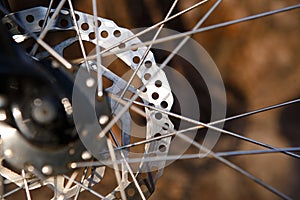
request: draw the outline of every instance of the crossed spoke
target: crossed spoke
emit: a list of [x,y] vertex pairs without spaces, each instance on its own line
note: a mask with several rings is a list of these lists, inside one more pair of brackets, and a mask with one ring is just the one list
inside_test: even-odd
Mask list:
[[[73,168],[83,167],[85,169],[79,182],[75,180],[78,175],[76,171],[70,177],[66,175],[62,176],[68,180],[65,189],[69,189],[73,184],[77,185],[78,189],[74,199],[78,199],[81,189],[83,189],[102,199],[106,198],[92,189],[84,185],[83,182],[87,175],[87,171],[88,167],[94,166],[112,165],[115,172],[115,177],[119,186],[122,199],[126,199],[125,188],[119,172],[119,165],[123,165],[132,177],[135,185],[142,199],[146,199],[129,164],[141,162],[154,162],[160,160],[193,159],[208,157],[215,159],[226,165],[252,180],[280,197],[284,199],[291,199],[289,197],[250,173],[224,158],[224,157],[248,155],[260,154],[279,153],[286,154],[295,158],[300,158],[296,152],[300,152],[300,147],[281,148],[277,148],[270,145],[241,135],[234,132],[218,128],[213,126],[224,122],[234,120],[270,110],[300,102],[300,98],[290,101],[247,112],[208,123],[203,123],[199,121],[142,103],[136,101],[147,84],[136,90],[131,84],[138,71],[145,60],[153,45],[179,39],[181,39],[180,43],[164,61],[157,72],[151,77],[148,83],[158,75],[159,70],[163,69],[179,51],[185,44],[188,39],[194,34],[256,19],[299,8],[300,4],[274,10],[253,15],[200,28],[205,21],[223,0],[218,0],[198,22],[191,31],[186,32],[166,37],[158,38],[160,32],[166,23],[192,10],[209,1],[210,0],[203,0],[171,16],[171,13],[179,0],[175,0],[164,19],[150,27],[121,41],[102,51],[100,50],[99,41],[99,28],[97,25],[97,5],[96,0],[92,0],[94,21],[96,40],[96,55],[87,56],[76,19],[74,9],[71,0],[68,0],[70,11],[74,24],[81,50],[82,55],[88,71],[93,68],[88,61],[96,58],[97,70],[98,89],[97,93],[100,98],[103,94],[102,77],[105,73],[109,73],[111,77],[122,79],[108,70],[101,64],[101,57],[120,53],[141,47],[148,46],[133,74],[128,81],[124,81],[126,85],[120,96],[111,95],[109,96],[117,102],[113,110],[120,104],[124,106],[98,135],[102,138],[106,136],[110,159],[105,161],[94,161],[73,163]],[[124,113],[130,109],[146,118],[146,113],[135,106],[142,106],[177,118],[194,124],[194,126],[181,130],[176,131],[167,127],[169,132],[164,135],[121,146],[116,139],[114,146],[108,136],[111,129]],[[197,130],[203,128],[208,128],[263,147],[268,148],[263,150],[232,151],[222,152],[215,152],[211,151],[199,143],[190,139],[186,134],[192,130]],[[179,136],[183,141],[191,143],[194,147],[198,148],[200,152],[195,154],[173,155],[137,158],[127,158],[124,154],[124,149],[157,141],[172,136]],[[66,1],[67,0],[63,0],[59,3],[52,16],[49,18],[53,4],[53,0],[51,0],[42,26],[42,30],[39,36],[36,35],[23,27],[36,42],[31,51],[30,55],[34,56],[39,46],[43,47],[46,50],[67,69],[72,69],[72,64],[60,55],[50,46],[43,40],[47,33],[50,29]],[[19,187],[4,194],[3,197],[6,197],[24,188],[27,200],[31,200],[30,189],[30,185],[36,183],[35,180],[27,180],[24,168],[21,172],[21,182]],[[116,47],[142,35],[158,27],[159,28],[152,40],[137,44],[117,50]],[[123,98],[127,90],[129,90],[135,95],[130,99]],[[44,179],[38,171],[31,172],[42,180]],[[58,189],[57,176],[54,180],[54,188]],[[0,4],[0,8],[5,14],[8,11]],[[18,22],[18,18],[13,20]],[[17,23],[21,26],[23,24]],[[156,124],[162,126],[162,124]]]

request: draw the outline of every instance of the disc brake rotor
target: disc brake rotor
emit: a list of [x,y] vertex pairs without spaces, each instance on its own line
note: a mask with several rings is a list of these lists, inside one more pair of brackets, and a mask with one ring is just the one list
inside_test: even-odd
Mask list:
[[[143,84],[147,84],[146,90],[139,95],[143,102],[164,110],[169,111],[173,104],[173,98],[167,78],[164,72],[160,69],[156,63],[152,52],[149,52],[137,72],[137,75]],[[104,49],[110,48],[112,45],[117,44],[134,35],[130,30],[117,26],[113,21],[98,17],[99,35],[100,40],[96,42],[94,22],[93,16],[79,11],[75,11],[76,19],[79,29],[80,38],[84,41],[97,45]],[[42,7],[33,8],[12,13],[2,19],[3,23],[8,27],[16,42],[21,43],[29,38],[29,36],[25,31],[11,19],[18,18],[26,29],[38,34],[42,33],[42,28],[48,8]],[[142,191],[147,198],[153,191],[155,182],[162,174],[165,163],[164,159],[160,159],[160,161],[140,163],[140,172],[147,171],[150,169],[157,169],[156,173],[151,172],[144,176],[137,175],[137,179],[140,185],[146,185],[146,190]],[[172,129],[174,126],[166,114],[160,113],[159,120],[157,117],[157,111],[145,108],[147,122],[145,139],[153,138],[156,134],[163,135],[168,132],[162,127],[166,125]],[[60,11],[49,31],[55,32],[76,31],[72,18],[69,11],[65,9]],[[129,50],[122,53],[114,54],[133,70],[136,70],[139,62],[143,57],[148,47],[141,47],[136,50]],[[167,155],[171,138],[167,138],[145,145],[143,155],[146,157],[154,154],[162,158]],[[108,68],[103,67],[103,76],[112,81],[113,85],[104,91],[117,95],[123,91],[126,86],[126,81],[112,72]],[[91,139],[97,141],[98,132],[94,132],[91,128],[82,124],[75,124],[80,136],[83,129],[89,133],[88,140],[80,137],[87,150],[92,153],[95,158],[99,159],[97,152],[101,151],[104,147],[95,148],[91,143]],[[131,129],[131,116],[128,110],[120,119],[121,123],[122,139],[122,145],[130,144],[130,134],[134,134]],[[66,49],[79,40],[78,34],[74,37],[70,37],[52,47],[63,57]],[[99,176],[88,177],[84,179],[83,185],[87,186],[91,186],[100,182],[104,174],[105,167],[99,167],[94,169]],[[58,177],[60,183],[58,189],[67,198],[74,196],[78,190],[78,186],[67,188],[63,185],[64,179],[63,175]],[[130,188],[134,190],[133,194],[127,198],[132,199],[139,199],[139,194],[134,184],[127,179],[129,175],[125,175],[122,180],[127,192]],[[137,37],[131,40],[123,43],[111,51],[117,50],[122,48],[141,43]],[[89,60],[89,67],[83,61],[80,68],[84,69],[90,67],[91,70],[97,71],[96,60]],[[35,57],[39,60],[46,59],[50,56],[49,52],[38,52]],[[114,199],[121,187],[117,186],[114,191],[107,195],[107,199]],[[54,185],[54,179],[51,177],[44,180],[44,184]],[[109,98],[110,109],[113,109],[117,102]],[[5,177],[9,179],[11,172],[6,172],[2,170],[1,174]],[[89,87],[85,84],[86,79],[83,79],[81,87],[88,91]],[[129,90],[133,93],[139,92],[139,90],[129,86]],[[117,113],[123,107],[120,105],[115,109]],[[41,147],[37,153],[45,153]],[[3,140],[4,144],[9,142],[9,139]],[[54,10],[51,10],[49,17],[53,14]],[[30,189],[35,189],[37,185],[30,187]],[[26,142],[25,146],[32,146]],[[122,164],[123,168],[127,168],[125,164]],[[40,115],[37,109],[36,116]],[[122,173],[128,174],[128,170]]]

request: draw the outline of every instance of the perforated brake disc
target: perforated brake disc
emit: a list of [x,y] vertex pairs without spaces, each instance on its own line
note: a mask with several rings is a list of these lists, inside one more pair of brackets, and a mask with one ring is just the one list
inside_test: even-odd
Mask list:
[[[149,51],[144,62],[138,70],[137,75],[143,84],[147,84],[146,90],[139,95],[143,102],[168,111],[170,110],[173,103],[173,98],[169,84],[165,74],[156,64],[153,54]],[[20,27],[11,19],[18,18],[25,28],[37,34],[41,33],[44,20],[48,9],[44,7],[36,7],[10,14],[2,19],[3,23],[7,26],[12,34],[15,41],[21,43],[29,38],[29,35],[21,31]],[[130,30],[117,26],[113,21],[98,17],[99,33],[100,39],[97,43],[104,49],[108,48],[116,44],[133,35]],[[140,185],[146,186],[146,190],[143,190],[144,195],[148,198],[153,191],[156,180],[161,176],[166,162],[161,159],[162,161],[140,163],[140,172],[152,169],[159,169],[156,173],[149,172],[146,177],[137,175],[137,179]],[[173,128],[173,125],[168,116],[162,113],[160,119],[155,118],[157,111],[145,108],[147,124],[146,133],[146,139],[154,138],[156,134],[164,135],[168,132],[163,128],[163,124]],[[82,40],[97,45],[95,34],[94,21],[93,16],[82,12],[75,11],[76,18],[79,29],[79,33]],[[71,16],[69,10],[61,10],[50,30],[56,32],[76,30]],[[158,141],[145,145],[144,152],[144,157],[155,154],[162,158],[167,155],[171,138],[166,138]],[[133,70],[137,68],[138,62],[146,52],[147,47],[141,47],[134,51],[130,50],[125,52],[116,54],[123,62]],[[122,168],[126,170],[123,173],[122,187],[118,186],[111,193],[107,195],[107,199],[114,199],[119,190],[125,187],[125,190],[133,189],[134,192],[127,198],[132,199],[139,199],[140,197],[137,189],[133,183],[128,180],[128,171],[125,164],[122,164]],[[106,92],[117,95],[125,88],[126,83],[123,79],[104,67],[103,77],[104,76],[113,82],[112,86],[106,89]],[[122,145],[126,145],[130,143],[131,125],[131,117],[128,110],[120,119],[121,123],[122,137]],[[78,186],[67,188],[63,184],[65,179],[62,174],[55,180],[59,182],[57,191],[66,198],[74,196],[78,190]],[[96,176],[92,175],[84,179],[83,185],[88,186],[99,184],[104,175],[105,167],[94,168]],[[62,56],[66,48],[78,41],[78,36],[68,38],[52,48]],[[81,137],[83,143],[88,151],[92,152],[93,156],[99,159],[97,152],[106,149],[97,148]],[[54,185],[54,179],[52,177],[45,179],[41,185],[32,185],[29,189],[34,189],[43,185]],[[138,38],[135,38],[114,49],[118,49],[141,43]],[[90,66],[92,70],[97,71],[96,60],[89,60],[89,66],[86,66],[84,62],[80,65],[84,69]],[[21,176],[12,171],[2,170],[2,175],[8,179],[15,176]],[[41,52],[36,55],[37,60],[46,59],[51,55],[47,52]],[[89,140],[94,137],[96,141],[98,133],[92,131],[92,129],[86,128],[89,133]],[[116,102],[109,98],[109,104],[112,110]],[[130,86],[129,90],[133,93],[140,91]],[[42,147],[37,149],[41,154],[45,153]],[[116,110],[116,114],[123,107],[119,105]],[[3,143],[10,143],[9,139],[4,138]],[[24,141],[29,149],[32,145]],[[18,167],[26,162],[26,158],[23,162],[18,164]],[[82,87],[88,89],[83,83]],[[29,160],[34,164],[35,160]],[[52,9],[50,13],[55,12]],[[43,157],[36,159],[43,159]],[[149,78],[155,76],[154,78]]]

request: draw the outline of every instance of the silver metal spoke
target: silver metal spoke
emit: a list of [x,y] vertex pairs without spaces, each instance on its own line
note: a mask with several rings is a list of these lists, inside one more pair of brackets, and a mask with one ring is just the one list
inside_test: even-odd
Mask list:
[[3,194],[2,198],[5,198],[23,189],[22,187],[18,187],[10,191],[5,193],[6,194]]
[[[50,29],[53,25],[54,22],[56,18],[60,12],[62,8],[66,1],[67,0],[61,0],[61,1],[55,10],[53,14],[45,27],[38,37],[37,40],[38,41],[42,41]],[[30,55],[34,55],[38,49],[38,44],[40,43],[38,43],[34,45],[30,53]]]
[[[135,77],[146,58],[149,53],[151,48],[152,48],[152,45],[149,45],[146,50],[136,68],[130,78],[122,92],[119,98],[122,99],[123,99],[124,96],[128,89]],[[178,0],[174,0],[174,1],[166,16],[164,20],[168,19],[173,10],[178,2]],[[156,32],[152,40],[153,41],[155,41],[160,33],[164,25],[163,23]],[[117,108],[119,104],[118,100],[116,104],[113,108],[112,111],[112,113],[114,113],[116,108]],[[98,53],[97,54],[98,56]]]
[[96,52],[97,58],[96,56],[97,68],[98,91],[97,94],[100,97],[104,96],[103,95],[103,90],[102,79],[103,71],[101,65],[101,59],[100,50],[99,39],[100,41],[99,30],[98,23],[97,4],[96,0],[92,0],[93,8],[94,25],[95,29],[96,47]]
[[238,115],[233,116],[223,119],[218,120],[211,123],[211,125],[213,125],[233,120],[238,119],[252,115],[267,111],[271,110],[285,106],[287,106],[296,103],[300,103],[300,99],[297,99],[293,100],[281,103],[266,107],[255,110],[248,112],[243,113]]
[[44,30],[46,25],[48,21],[48,17],[49,17],[51,9],[52,9],[53,1],[55,0],[50,0],[49,5],[47,9],[47,10],[44,20],[41,30]]
[[25,170],[23,169],[21,173],[22,173],[23,180],[24,184],[24,188],[26,193],[26,196],[27,200],[31,200],[31,197],[27,181],[26,179]]
[[236,165],[222,157],[217,155],[213,152],[208,149],[199,143],[194,141],[188,137],[184,135],[180,134],[178,134],[179,137],[184,140],[188,142],[190,142],[201,151],[203,151],[208,155],[224,164],[240,173],[241,174],[247,177],[258,184],[265,188],[269,191],[284,199],[291,199],[291,198],[274,188],[263,181],[252,174],[246,171],[240,167]]
[[81,52],[85,63],[88,71],[90,70],[90,66],[88,61],[87,58],[86,52],[84,47],[82,38],[80,32],[76,18],[75,14],[71,0],[68,0],[68,5],[69,3],[71,17],[73,20],[74,25],[75,29],[75,30],[77,33],[77,35],[78,39]]
[[[67,69],[72,69],[72,64],[68,62],[65,58],[58,54],[55,50],[45,42],[41,39],[40,39],[33,33],[24,26],[23,25],[17,18],[11,17],[9,14],[8,16],[9,18],[25,30],[30,36],[32,38],[42,47],[47,51],[59,62]],[[3,13],[8,14],[10,13],[0,4],[0,9]]]
[[298,152],[300,151],[300,147],[291,147],[289,148],[280,148],[276,149],[258,150],[251,150],[239,151],[221,152],[217,153],[218,155],[223,157],[228,156],[236,156],[249,155],[262,154],[277,153],[281,153],[285,151],[292,152]]
[[[282,193],[264,182],[250,173],[241,168],[229,161],[223,158],[222,156],[230,156],[234,154],[231,152],[228,153],[226,152],[215,153],[205,148],[205,147],[186,136],[181,134],[177,135],[185,141],[191,143],[201,151],[206,153],[191,154],[179,156],[181,155],[179,155],[163,157],[144,158],[128,159],[129,164],[130,163],[134,163],[143,161],[148,162],[157,161],[161,159],[167,160],[184,159],[190,159],[210,157],[215,159],[219,161],[240,173],[249,178],[258,184],[262,186],[268,190],[281,197],[284,199],[290,199],[288,196]],[[94,162],[88,162],[74,163],[74,168],[86,166],[100,166],[105,164],[109,165],[113,164],[117,164],[117,162],[115,161],[98,161]],[[265,151],[265,152],[259,152],[260,153],[272,153],[281,151],[286,150],[299,151],[300,149],[300,148],[292,148],[294,149],[288,148],[284,148],[282,149]],[[252,154],[253,152],[258,153],[258,152],[252,151],[250,151],[246,152]],[[260,151],[262,150],[258,150],[256,151]]]
[[194,34],[203,32],[215,29],[232,25],[257,19],[276,14],[289,11],[300,8],[300,4],[296,4],[298,5],[295,5],[283,8],[270,11],[257,14],[234,20],[232,20],[225,22],[208,26],[195,30],[177,34],[160,38],[155,41],[147,41],[140,44],[138,44],[127,47],[120,49],[114,49],[114,50],[110,52],[106,52],[102,53],[102,56],[107,56],[117,54],[134,49],[150,45],[163,43],[174,40],[183,38],[187,36],[190,36]]
[[[74,180],[73,182],[78,186],[89,192],[97,197],[101,199],[106,199],[104,196],[98,193],[92,189],[88,187],[87,187],[81,183],[77,182],[79,181]],[[63,175],[63,177],[69,180],[71,178],[67,176],[68,175]]]
[[[88,167],[85,167],[80,181],[80,184],[83,184],[84,180],[86,177],[88,171]],[[78,200],[80,194],[81,188],[78,188],[75,195],[74,200]]]
[[[100,66],[103,76],[105,76],[105,77],[113,82],[117,82],[123,85],[126,85],[127,81],[125,80],[121,77],[120,77],[112,71],[109,69],[105,67],[101,64]],[[128,89],[129,91],[133,93],[137,93],[138,90],[140,90],[136,88],[132,85],[130,85]],[[91,67],[93,71],[97,72],[98,70],[93,64]]]
[[56,176],[54,176],[54,187],[53,185],[54,189],[53,187],[54,195],[54,200],[57,200],[60,195],[59,196],[58,185],[58,177]]
[[[127,42],[144,34],[158,27],[163,24],[164,24],[169,21],[186,13],[192,10],[209,1],[210,0],[203,0],[199,2],[173,15],[166,19],[161,21],[146,29],[125,39],[100,52],[100,55],[104,54],[109,51],[117,47],[122,44]],[[96,57],[94,56],[89,56],[88,59],[93,59]],[[144,44],[143,46],[145,46]]]
[[[278,108],[286,106],[297,103],[300,103],[300,99],[296,99],[288,101],[281,103],[280,103],[265,107],[261,108],[251,111],[236,115],[222,119],[208,123],[210,125],[216,125],[221,123],[238,119],[246,117],[260,113],[272,110]],[[158,110],[158,108],[155,107],[147,104],[136,101],[133,101],[133,105],[134,104],[141,106],[146,107],[150,109],[154,109]],[[160,109],[159,110],[160,112],[164,112],[167,114],[171,113],[172,112]],[[183,118],[179,115],[176,115],[175,113],[172,113],[176,118],[182,119]],[[131,107],[133,110],[140,114],[139,109]],[[109,96],[113,98],[116,100],[118,99],[112,95]],[[125,98],[123,101],[123,105],[124,104],[124,100],[128,101],[130,100]],[[188,118],[192,120],[194,119]]]
[[64,188],[64,190],[68,190],[70,187],[71,189],[71,187],[74,182],[74,181],[78,175],[78,171],[74,171],[71,176]]
[[[178,52],[186,43],[190,37],[190,35],[188,35],[182,40],[172,52],[164,61],[159,68],[162,69],[163,69]],[[194,27],[193,30],[197,30],[204,22],[215,9],[221,2],[223,0],[218,0],[212,7],[199,21]],[[148,81],[148,84],[151,80],[155,79],[159,72],[159,69]],[[147,84],[146,84],[141,87],[140,91],[143,91],[146,87]],[[127,90],[124,90],[120,98],[122,99],[126,91]],[[138,97],[134,97],[138,95],[137,93],[136,95],[131,98],[134,101]],[[122,115],[123,114],[115,116],[117,119],[121,117]],[[151,41],[155,41],[156,38],[154,37],[155,38]],[[113,124],[109,125],[112,126]],[[168,17],[167,15],[166,19]],[[149,45],[152,46],[152,44]],[[122,111],[119,112],[122,113]],[[104,133],[106,132],[104,131],[103,131]]]
[[[139,163],[143,161],[143,162],[148,163],[146,162],[166,161],[181,160],[190,159],[194,159],[209,158],[209,156],[205,153],[195,153],[193,154],[173,155],[163,156],[147,157],[131,158],[126,161],[130,164]],[[219,152],[215,152],[216,155],[222,157],[226,157],[252,155],[260,155],[269,154],[280,153],[284,151],[299,152],[300,152],[300,147],[293,147],[289,148],[280,148],[276,150],[272,149],[264,150],[247,150],[231,151]],[[104,161],[100,161],[80,162],[74,163],[74,168],[88,167],[103,166],[110,166],[114,163],[110,160],[102,160]],[[122,160],[117,160],[115,163],[119,165],[120,164],[122,164]]]
[[[120,118],[126,111],[130,106],[138,97],[140,93],[141,92],[139,92],[135,94],[131,99],[120,111],[107,125],[100,133],[99,136],[100,138],[105,136],[105,135]],[[219,0],[201,20],[196,24],[195,28],[198,28],[207,18],[215,8],[221,1],[222,0]],[[147,83],[143,85],[140,89],[140,91],[143,91],[146,87],[148,83],[156,77],[159,72],[159,70],[158,70],[153,74],[155,75],[151,76]],[[188,38],[187,37],[184,41],[177,46],[177,50],[179,50],[186,42]],[[165,64],[163,64],[158,68],[161,70],[166,66],[166,62]],[[171,57],[175,56],[171,54],[170,57],[173,56]]]
[[[164,61],[161,65],[160,67],[163,68],[170,62],[179,51],[186,43],[189,39],[190,39],[191,35],[188,35],[183,38],[183,39],[176,47],[172,52]],[[199,20],[197,24],[193,27],[192,31],[194,31],[198,29],[205,21],[210,15],[217,7],[221,2],[223,0],[218,0],[204,16],[205,17],[201,17],[203,18]],[[155,78],[155,75],[154,76]]]
[[[4,196],[1,197],[5,198],[23,189],[25,189],[24,187],[24,183],[21,185],[17,185],[18,187],[9,191],[2,195]],[[40,181],[40,180],[36,178],[35,179],[27,180],[28,185],[29,183],[29,188],[30,188],[34,185],[36,184],[41,184],[39,183]],[[8,184],[13,183],[15,183],[10,181],[7,183],[5,183],[5,179],[4,182],[4,184]],[[21,181],[23,181],[23,177],[22,180],[18,180]]]
[[[180,115],[166,109],[162,109],[150,105],[154,105],[161,103],[157,101],[151,102],[154,98],[147,101],[146,94],[144,89],[147,88],[150,95],[151,89],[145,87],[154,79],[157,79],[160,73],[181,49],[192,36],[193,35],[199,33],[249,21],[280,13],[289,11],[300,8],[300,4],[293,5],[278,9],[260,13],[248,16],[233,20],[218,23],[202,27],[203,24],[221,3],[223,0],[216,0],[211,3],[211,6],[206,13],[203,13],[203,16],[190,31],[159,38],[159,35],[166,23],[174,19],[199,7],[205,3],[209,2],[209,0],[202,0],[182,10],[175,14],[171,15],[175,7],[179,1],[178,0],[174,0],[166,15],[163,20],[138,33],[134,34],[127,29],[120,27],[114,21],[107,19],[98,17],[97,4],[97,0],[91,0],[92,5],[93,19],[91,14],[87,14],[82,12],[74,13],[76,12],[73,7],[72,0],[68,0],[69,10],[74,26],[69,27],[70,23],[69,22],[67,28],[64,27],[64,29],[59,26],[52,28],[61,11],[66,0],[60,1],[56,9],[52,8],[54,0],[49,0],[49,5],[46,12],[46,7],[42,7],[42,16],[41,14],[37,17],[33,14],[34,19],[34,23],[29,22],[32,20],[28,20],[22,24],[20,18],[16,17],[19,14],[7,16],[20,27],[16,27],[14,23],[12,27],[23,28],[25,31],[24,38],[32,38],[36,41],[29,54],[30,56],[38,56],[39,47],[44,48],[49,56],[49,54],[54,57],[53,66],[58,64],[57,62],[61,63],[70,73],[76,73],[76,70],[69,70],[73,68],[72,64],[61,55],[62,51],[58,51],[60,45],[56,45],[58,48],[52,47],[46,43],[44,39],[50,30],[57,31],[67,31],[75,29],[77,37],[73,37],[74,41],[70,40],[65,46],[61,45],[61,49],[71,46],[72,42],[76,42],[78,40],[80,47],[82,58],[76,60],[76,61],[80,60],[81,67],[85,65],[88,71],[91,69],[97,73],[97,96],[102,97],[104,93],[103,82],[103,77],[110,79],[114,85],[105,89],[105,95],[107,94],[113,101],[114,99],[113,105],[109,105],[114,115],[108,122],[105,127],[101,129],[100,133],[96,133],[98,137],[94,139],[106,140],[107,146],[107,152],[97,151],[103,154],[109,155],[107,160],[84,159],[79,153],[79,159],[70,156],[73,163],[68,163],[73,170],[68,172],[72,176],[64,175],[57,175],[56,170],[54,170],[55,173],[53,177],[48,177],[43,174],[39,167],[35,168],[34,162],[30,162],[33,166],[26,167],[18,172],[17,176],[13,176],[17,173],[6,175],[13,177],[18,177],[19,180],[15,179],[8,180],[6,184],[15,183],[18,187],[3,194],[2,197],[7,197],[23,189],[24,189],[27,199],[31,200],[31,190],[41,187],[49,187],[54,191],[54,195],[53,199],[73,198],[77,200],[82,191],[86,190],[101,199],[105,199],[117,197],[116,194],[120,192],[121,198],[125,200],[127,199],[126,190],[129,183],[131,187],[134,183],[136,190],[134,196],[138,195],[137,191],[138,191],[141,199],[146,200],[145,194],[148,199],[148,191],[145,192],[141,186],[145,186],[140,180],[139,173],[134,174],[131,166],[137,166],[138,163],[141,169],[149,166],[141,164],[161,161],[165,161],[169,161],[189,159],[194,159],[211,158],[220,162],[241,174],[240,176],[244,176],[255,182],[274,194],[284,199],[291,199],[289,196],[274,188],[270,185],[246,170],[226,159],[226,157],[241,156],[260,155],[279,154],[279,156],[283,154],[299,159],[300,147],[277,148],[270,144],[264,143],[262,139],[251,139],[233,131],[221,129],[214,125],[225,123],[225,122],[244,118],[248,116],[253,115],[296,103],[300,103],[300,99],[297,99],[281,103],[266,107],[217,120],[209,123],[205,123],[191,118]],[[241,150],[217,152],[212,151],[198,142],[190,138],[188,134],[193,130],[205,129],[204,128],[219,132],[224,135],[228,135],[241,140],[266,148],[267,149],[263,149]],[[147,60],[147,56],[151,53],[150,49],[156,44],[164,43],[173,40],[178,40],[179,42],[175,48],[168,56],[158,68],[156,65],[154,71],[152,66],[149,80],[145,75],[143,79],[139,77],[145,84],[139,88],[135,88],[132,84],[134,79],[140,71],[140,67],[146,67],[145,70],[149,70],[147,66],[142,64]],[[123,123],[122,118],[125,113],[131,116],[130,109],[146,119],[147,123],[146,130],[147,130],[146,135],[137,142],[131,142],[133,141],[137,141],[131,133],[136,129],[128,128],[129,131],[126,130],[127,126],[121,131],[125,133],[129,132],[128,138],[122,137],[122,144],[120,145],[117,138],[112,131],[117,122]],[[129,61],[124,63],[134,70],[128,81],[126,81],[102,65],[102,61],[103,56],[116,55],[120,54],[119,60],[120,59],[126,62],[127,56],[124,60],[121,58],[124,52],[140,48],[141,47],[146,47],[141,54],[141,49],[135,52],[131,52]],[[101,166],[111,166],[114,170],[116,182],[117,186],[112,192],[107,194],[107,196],[100,194],[94,188],[90,188],[95,184],[100,183],[101,179],[97,180],[93,179],[89,182],[94,173],[98,173],[98,172],[90,171],[88,167],[94,167],[93,169],[97,169]],[[177,153],[168,155],[169,150],[161,153],[162,154],[154,153],[151,150],[157,151],[161,149],[155,144],[150,143],[155,142],[160,145],[157,141],[163,142],[172,145],[171,136],[181,137],[182,141],[194,146],[198,152],[194,153],[180,155]],[[162,121],[166,118],[172,123],[168,117],[172,117],[186,122],[191,123],[191,127],[179,130],[174,130],[173,123],[171,127],[165,125]],[[153,38],[145,42],[138,42],[131,46],[127,45],[123,48],[120,46],[134,39],[138,39],[138,37],[155,29],[158,28]],[[91,42],[95,45],[96,52],[93,56],[88,56],[84,45],[83,40]],[[139,145],[144,145],[144,150],[143,154],[136,154],[130,152],[131,148]],[[154,120],[149,122],[149,118],[153,119],[152,114],[156,114],[154,113],[163,114],[163,120]],[[37,31],[31,31],[26,28],[26,23],[34,26],[39,25]],[[153,173],[149,179],[153,179],[151,184],[154,184],[159,176],[162,176]],[[152,124],[159,128],[163,128],[163,132],[159,131],[159,134],[154,135],[156,132],[155,127],[150,127]],[[101,32],[102,30],[98,25],[98,21],[102,20],[101,27],[108,36],[104,37]],[[121,91],[119,95],[112,94],[113,86],[116,86],[118,91]],[[82,27],[83,32],[81,32],[80,26],[85,23],[88,24],[88,30],[86,30]],[[139,97],[148,102],[151,104],[142,103],[135,100]],[[9,13],[4,6],[5,5],[0,4],[0,9],[5,13]],[[130,99],[125,98],[125,94],[129,91],[133,94]],[[78,177],[79,171],[75,171],[76,168],[84,168],[81,176]],[[131,58],[138,54],[139,62],[136,62]],[[104,169],[99,169],[99,175],[101,178],[104,173]],[[120,34],[122,31],[122,37],[116,36],[114,30],[118,31]],[[106,47],[101,52],[100,44]],[[167,103],[169,109],[170,103],[165,100],[163,103]],[[132,178],[132,180],[127,179],[128,177],[128,172]],[[89,33],[95,34],[95,37],[90,37]],[[148,131],[151,128],[153,129],[153,134]],[[92,21],[94,25],[93,29],[89,28],[92,26]],[[124,35],[129,36],[124,39],[122,39]],[[159,92],[159,101],[162,97]],[[82,162],[76,162],[79,160],[86,160]],[[6,26],[11,25],[11,20]],[[66,179],[68,180],[65,186],[64,184]],[[123,106],[119,109],[118,105],[122,105]],[[148,109],[140,109],[140,107],[146,108]],[[152,165],[148,168],[152,170]],[[159,168],[161,169],[161,174],[162,174],[163,168]],[[119,82],[116,85],[114,81]],[[172,95],[171,91],[168,97]],[[134,154],[132,158],[130,153]],[[5,181],[0,180],[3,184]],[[19,16],[23,16],[22,12]],[[158,80],[162,83],[162,79]],[[111,133],[111,137],[107,135]],[[92,148],[87,146],[84,148]],[[164,148],[168,149],[168,145]],[[68,17],[68,22],[71,20]],[[80,17],[78,19],[79,13],[80,13]],[[26,175],[25,170],[28,172]],[[25,42],[23,46],[26,46]],[[83,60],[84,64],[81,64]],[[133,63],[131,65],[127,63]],[[19,170],[19,167],[15,168]],[[8,188],[10,185],[6,185]],[[103,37],[103,42],[101,37]],[[67,170],[72,170],[68,168]],[[148,188],[151,194],[150,189]]]
[[[146,199],[138,182],[131,168],[131,167],[127,161],[127,159],[122,151],[121,152],[121,163],[126,165],[127,170],[129,171],[130,175],[131,176],[134,183],[139,193],[141,198],[144,200],[146,200]],[[110,134],[113,139],[114,142],[117,147],[117,148],[121,146],[120,145],[118,141],[112,131],[110,129]],[[113,164],[115,163],[118,164],[118,160],[115,160]],[[113,148],[112,151],[115,152],[115,148]],[[112,153],[110,152],[109,152],[110,154]]]
[[126,200],[127,199],[126,197],[124,185],[123,185],[121,177],[119,172],[119,168],[117,164],[117,161],[114,149],[113,150],[113,146],[110,139],[108,138],[106,139],[108,148],[112,162],[113,162],[113,167],[115,174],[116,179],[120,189],[120,192],[122,199]]
[[[222,122],[220,120],[213,122],[207,124],[199,121],[182,116],[162,109],[151,106],[146,105],[138,102],[134,102],[136,103],[160,112],[180,119],[197,125],[196,127],[189,128],[185,130],[174,131],[170,130],[168,131],[172,131],[167,135],[159,136],[159,137],[153,138],[153,142],[159,139],[161,139],[160,137],[164,138],[176,135],[179,133],[189,131],[195,128],[196,129],[205,128],[209,128],[216,131],[232,136],[251,143],[271,149],[277,149],[277,148],[265,143],[258,141],[249,138],[230,131],[218,128],[219,127],[212,126]],[[290,152],[283,151],[282,153],[289,155],[296,158],[300,158],[300,155],[295,154]],[[122,101],[118,101],[121,103],[125,106],[129,104]],[[143,111],[138,111],[137,114],[139,114],[143,113],[142,116],[145,116],[145,112],[144,114]],[[116,97],[112,97],[115,95],[111,95],[111,97],[115,99],[113,100],[118,100],[118,98]],[[292,101],[288,103],[295,103],[298,101]],[[152,139],[147,139],[147,143],[152,140]],[[288,104],[284,103],[280,105],[283,106]],[[250,112],[250,114],[254,114],[256,112]],[[271,106],[271,108],[275,108],[277,107]],[[142,145],[142,141],[138,143]],[[128,102],[132,101],[133,102],[131,98]],[[235,118],[231,117],[231,120]],[[124,148],[129,148],[127,147],[121,147]],[[155,123],[159,123],[157,122],[155,121]],[[137,110],[139,109],[134,109]],[[128,144],[131,145],[133,144]]]

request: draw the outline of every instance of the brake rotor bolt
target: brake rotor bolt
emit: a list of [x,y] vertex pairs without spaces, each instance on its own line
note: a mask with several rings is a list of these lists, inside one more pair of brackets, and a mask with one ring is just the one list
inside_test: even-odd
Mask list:
[[70,166],[71,169],[73,169],[77,168],[77,164],[75,163],[71,163]]

